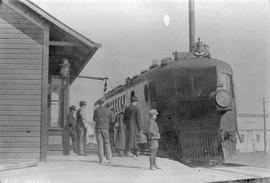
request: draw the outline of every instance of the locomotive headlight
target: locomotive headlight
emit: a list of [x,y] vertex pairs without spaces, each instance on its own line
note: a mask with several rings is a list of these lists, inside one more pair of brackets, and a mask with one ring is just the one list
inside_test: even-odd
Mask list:
[[230,106],[232,102],[232,97],[230,93],[228,91],[224,89],[221,89],[217,91],[214,98],[215,98],[216,105],[217,105],[222,108],[225,108]]

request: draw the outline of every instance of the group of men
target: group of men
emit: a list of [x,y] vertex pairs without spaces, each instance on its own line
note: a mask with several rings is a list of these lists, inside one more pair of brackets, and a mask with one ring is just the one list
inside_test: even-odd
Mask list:
[[[119,116],[115,117],[116,124],[114,124],[118,126],[118,133],[115,137],[117,142],[116,143],[120,152],[121,157],[125,150],[127,156],[135,156],[131,152],[138,154],[138,150],[136,142],[136,135],[141,132],[142,133],[140,120],[140,112],[138,107],[136,106],[138,101],[136,97],[131,97],[131,105],[124,110],[123,116],[117,115]],[[98,101],[99,106],[94,110],[93,119],[95,123],[95,129],[96,137],[98,145],[99,159],[102,164],[103,160],[103,153],[104,155],[103,146],[105,149],[106,158],[111,162],[111,151],[110,140],[112,141],[114,139],[110,139],[109,129],[110,123],[114,123],[113,119],[113,115],[112,111],[108,108],[107,108],[102,104],[106,101],[103,98]]]
[[87,123],[85,111],[86,106],[86,102],[84,101],[80,101],[79,106],[81,107],[77,110],[76,111],[76,106],[72,105],[69,109],[70,112],[69,113],[67,117],[66,129],[67,127],[68,129],[69,134],[71,137],[72,141],[72,145],[71,145],[74,152],[75,153],[76,153],[80,156],[86,156],[85,150],[86,146],[86,138],[88,122]]
[[[140,111],[137,105],[138,101],[136,97],[132,95],[131,100],[131,104],[124,111],[122,116],[118,115],[117,121],[118,133],[116,136],[116,145],[120,151],[120,155],[123,156],[125,151],[127,157],[139,156],[139,152],[138,145],[136,141],[138,134],[143,134],[141,126],[141,122]],[[98,107],[94,109],[93,120],[95,123],[95,132],[98,148],[99,162],[102,163],[104,162],[104,151],[107,160],[110,164],[112,161],[112,154],[111,147],[109,130],[110,124],[114,122],[113,112],[108,108],[103,105],[106,99],[102,98],[98,100]],[[72,140],[72,146],[74,151],[79,155],[84,156],[85,154],[86,138],[87,128],[86,130],[87,123],[85,115],[85,110],[86,104],[85,100],[80,102],[80,107],[76,113],[76,106],[70,106],[70,112],[68,116],[68,125],[70,133]],[[158,146],[158,141],[160,138],[158,127],[155,121],[158,113],[155,109],[151,109],[148,114],[149,114],[149,118],[148,122],[149,126],[148,130],[144,133],[147,133],[150,152],[150,170],[159,169],[156,163],[156,157]]]

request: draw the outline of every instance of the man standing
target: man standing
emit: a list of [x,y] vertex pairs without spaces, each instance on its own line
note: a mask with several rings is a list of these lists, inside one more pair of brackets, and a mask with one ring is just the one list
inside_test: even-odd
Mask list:
[[[116,132],[115,135],[115,143],[116,149],[119,153],[119,156],[124,156],[124,152],[126,149],[126,127],[123,120],[123,112],[119,113],[116,117],[115,122],[116,120],[115,126],[114,128]],[[124,105],[122,105],[123,107],[124,109]]]
[[77,137],[76,130],[76,107],[77,106],[73,105],[71,107],[70,105],[69,111],[70,111],[68,115],[67,116],[67,127],[69,135],[70,136],[72,141],[72,145],[71,146],[75,154],[76,152],[77,154],[77,149],[76,145],[77,147],[76,141]]
[[106,101],[103,98],[98,101],[99,106],[94,110],[93,120],[95,123],[95,129],[96,137],[98,145],[99,162],[102,163],[104,158],[104,147],[105,149],[106,157],[108,160],[110,164],[112,159],[112,154],[110,145],[109,130],[109,124],[112,123],[113,118],[112,113],[110,110],[103,106],[101,105]]
[[156,122],[157,115],[159,114],[156,109],[151,109],[148,114],[149,115],[148,126],[148,131],[147,131],[149,142],[150,156],[149,154],[150,166],[150,170],[158,169],[162,169],[157,165],[156,159],[157,151],[158,151],[160,135],[158,126]]
[[126,155],[131,157],[135,155],[131,153],[132,149],[136,154],[136,156],[139,156],[139,153],[137,145],[135,141],[136,141],[136,137],[138,133],[139,130],[140,134],[142,132],[140,126],[141,122],[140,111],[138,107],[136,106],[137,104],[137,98],[134,96],[132,96],[131,99],[131,105],[128,107],[126,109],[124,113],[124,121],[126,125]]
[[77,112],[76,115],[77,120],[76,121],[77,140],[77,154],[80,156],[86,156],[85,152],[86,142],[86,123],[87,125],[85,110],[86,105],[86,101],[80,101],[79,105],[80,107]]

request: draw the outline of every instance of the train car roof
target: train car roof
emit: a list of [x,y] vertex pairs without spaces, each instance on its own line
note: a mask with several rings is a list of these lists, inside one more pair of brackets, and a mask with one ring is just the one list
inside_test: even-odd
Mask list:
[[179,67],[182,68],[203,68],[216,66],[223,69],[232,74],[232,70],[231,66],[227,63],[223,61],[213,58],[210,59],[206,58],[194,58],[192,59],[179,59],[178,61],[174,62],[176,67],[179,68]]
[[130,83],[127,83],[123,85],[120,85],[113,89],[107,92],[104,96],[107,99],[124,91],[124,89],[136,84],[140,82],[144,79],[150,77],[154,75],[159,71],[167,69],[193,69],[198,68],[196,69],[202,68],[217,67],[230,73],[231,75],[233,73],[231,66],[227,63],[218,59],[212,58],[200,58],[192,57],[194,58],[183,59],[179,59],[176,61],[172,61],[166,65],[162,66],[162,64],[152,68],[146,71],[143,71],[143,73],[135,76],[130,79]]

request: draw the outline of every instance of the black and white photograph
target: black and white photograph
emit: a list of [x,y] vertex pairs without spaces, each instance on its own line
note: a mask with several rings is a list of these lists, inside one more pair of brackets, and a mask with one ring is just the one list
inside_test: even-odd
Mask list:
[[266,183],[270,181],[270,0],[68,0],[0,0],[0,183],[180,183]]

